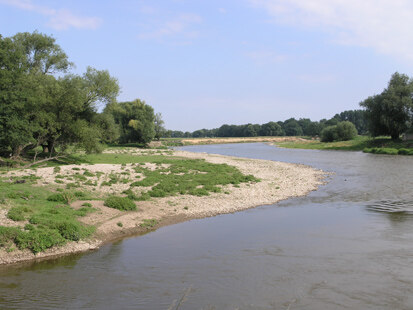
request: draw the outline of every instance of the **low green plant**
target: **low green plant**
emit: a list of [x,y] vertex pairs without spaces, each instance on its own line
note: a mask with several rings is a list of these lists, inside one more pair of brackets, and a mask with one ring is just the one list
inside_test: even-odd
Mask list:
[[104,205],[111,208],[117,209],[123,211],[132,211],[137,209],[136,205],[135,204],[132,200],[127,197],[111,196],[107,198],[106,198],[104,202]]
[[[78,197],[70,192],[62,192],[60,193],[56,193],[49,196],[47,198],[48,201],[61,202],[68,204],[72,201],[73,201],[74,197]],[[76,192],[79,193],[81,192]]]
[[140,224],[140,227],[148,228],[152,228],[158,224],[158,221],[155,219],[143,219],[143,223]]
[[13,207],[8,211],[7,216],[10,219],[14,221],[24,221],[26,218],[26,214],[30,213],[31,211],[29,207],[27,206],[16,206],[14,207]]
[[83,175],[87,177],[93,177],[96,175],[92,173],[91,172],[86,170],[87,171],[84,171]]

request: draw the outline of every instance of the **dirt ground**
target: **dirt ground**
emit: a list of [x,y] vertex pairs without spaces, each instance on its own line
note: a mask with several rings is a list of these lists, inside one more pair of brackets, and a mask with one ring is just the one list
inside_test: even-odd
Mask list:
[[[103,206],[103,201],[89,201],[98,211],[78,219],[87,224],[91,224],[97,227],[96,233],[91,239],[79,242],[71,242],[61,247],[52,248],[36,255],[28,251],[22,251],[16,250],[10,253],[0,250],[0,264],[6,264],[54,257],[67,254],[87,251],[96,249],[103,244],[127,236],[144,232],[168,225],[192,219],[214,216],[220,214],[235,212],[262,205],[271,204],[293,197],[303,196],[316,189],[323,184],[326,174],[322,171],[306,166],[272,161],[247,159],[227,156],[174,151],[174,155],[189,158],[202,158],[211,163],[225,163],[236,167],[245,174],[251,174],[260,179],[261,182],[250,184],[242,184],[238,187],[231,185],[224,187],[224,193],[214,193],[209,196],[197,196],[185,195],[153,199],[149,201],[136,202],[139,211],[124,212]],[[95,165],[84,165],[76,166],[92,171],[100,171],[108,174],[127,170],[129,166],[99,164]],[[53,180],[47,178],[54,178],[49,168],[39,168],[35,173],[42,176],[41,182],[45,185]],[[1,212],[0,217],[0,225],[11,224],[6,217],[6,212]],[[114,184],[108,192],[121,192],[124,188],[119,184]],[[66,170],[72,173],[73,166],[61,166],[61,175]],[[75,208],[80,207],[85,201],[76,201],[71,205]],[[148,220],[154,220],[151,225],[147,225]],[[115,185],[121,187],[115,189]]]

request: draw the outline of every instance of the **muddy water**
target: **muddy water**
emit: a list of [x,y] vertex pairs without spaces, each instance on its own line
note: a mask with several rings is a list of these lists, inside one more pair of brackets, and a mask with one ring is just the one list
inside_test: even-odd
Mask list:
[[335,173],[328,184],[306,197],[286,201],[273,206],[265,206],[238,213],[197,220],[163,228],[143,236],[108,245],[95,252],[27,266],[0,268],[0,309],[408,309],[413,309],[413,157],[380,156],[360,153],[278,149],[264,144],[234,144],[228,145],[186,147],[187,150],[284,161],[307,164]]

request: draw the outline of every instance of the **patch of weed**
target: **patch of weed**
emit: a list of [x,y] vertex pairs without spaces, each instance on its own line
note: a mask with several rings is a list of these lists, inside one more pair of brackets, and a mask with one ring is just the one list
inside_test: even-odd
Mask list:
[[135,203],[132,200],[127,197],[111,196],[106,199],[105,198],[104,204],[105,206],[123,211],[137,210]]

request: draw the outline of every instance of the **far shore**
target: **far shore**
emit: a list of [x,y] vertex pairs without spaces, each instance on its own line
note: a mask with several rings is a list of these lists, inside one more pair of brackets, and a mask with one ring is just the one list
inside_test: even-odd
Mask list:
[[[193,219],[197,219],[236,212],[263,205],[273,204],[282,200],[306,195],[312,191],[317,190],[320,185],[324,184],[326,173],[308,166],[265,160],[249,159],[210,154],[181,151],[174,151],[173,155],[190,159],[200,158],[212,163],[223,163],[237,167],[243,174],[251,174],[260,179],[258,183],[226,187],[226,193],[217,193],[201,197],[188,195],[159,198],[148,201],[137,202],[138,211],[123,212],[103,206],[103,201],[87,201],[100,211],[92,213],[81,219],[84,223],[94,225],[98,228],[92,239],[76,242],[72,242],[60,247],[55,247],[35,255],[28,250],[18,250],[8,253],[4,249],[0,250],[0,265],[12,264],[53,258],[66,255],[94,250],[106,243],[121,239],[127,236],[138,235],[165,226]],[[75,208],[79,208],[84,201],[76,201],[71,205]],[[156,220],[154,225],[144,225],[147,219]],[[0,214],[0,224],[4,225],[5,218],[5,214]],[[50,168],[39,168],[37,172],[41,173],[43,169],[52,169]]]

